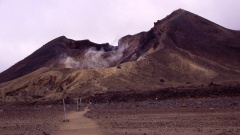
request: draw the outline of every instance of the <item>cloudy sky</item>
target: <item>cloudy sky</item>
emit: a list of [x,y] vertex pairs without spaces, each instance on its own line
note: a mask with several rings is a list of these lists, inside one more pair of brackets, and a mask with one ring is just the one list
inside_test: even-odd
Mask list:
[[202,16],[223,26],[231,29],[240,30],[240,0],[0,0],[0,72],[5,70],[17,62],[21,60],[46,43],[55,38],[64,35],[69,38],[76,40],[89,39],[94,42],[99,43],[108,43],[116,45],[119,38],[128,34],[134,34],[143,31],[147,31],[152,27],[154,22],[163,18],[175,10],[181,8]]

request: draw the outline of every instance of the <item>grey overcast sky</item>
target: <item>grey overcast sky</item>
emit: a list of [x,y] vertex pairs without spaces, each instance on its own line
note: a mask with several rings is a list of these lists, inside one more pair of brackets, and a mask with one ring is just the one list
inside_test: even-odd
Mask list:
[[199,15],[223,26],[230,29],[240,30],[240,0],[0,0],[0,72],[5,70],[17,62],[26,57],[46,43],[55,38],[64,35],[68,38],[76,40],[89,39],[94,42],[99,43],[108,43],[116,45],[119,38],[128,34],[135,34],[142,31],[147,31],[152,27],[154,22],[160,20],[173,11],[180,8],[184,9]]

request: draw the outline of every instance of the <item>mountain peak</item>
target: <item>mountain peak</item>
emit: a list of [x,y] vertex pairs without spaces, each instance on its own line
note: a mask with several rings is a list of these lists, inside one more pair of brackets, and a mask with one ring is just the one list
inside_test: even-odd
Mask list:
[[178,18],[182,18],[184,16],[191,14],[192,15],[196,15],[192,13],[183,9],[179,9],[174,11],[170,14],[168,15],[164,18],[165,19],[159,20],[153,24],[155,25],[153,26],[156,26],[160,24],[160,25],[163,24],[167,23],[171,21],[177,21]]
[[188,11],[180,8],[172,12],[172,14],[177,14],[181,13],[188,12]]

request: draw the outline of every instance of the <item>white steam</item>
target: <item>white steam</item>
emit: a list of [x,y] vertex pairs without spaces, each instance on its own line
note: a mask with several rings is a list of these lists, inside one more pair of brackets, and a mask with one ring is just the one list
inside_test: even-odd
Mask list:
[[93,48],[88,49],[85,54],[82,63],[84,67],[82,68],[106,68],[111,66],[115,66],[118,61],[120,60],[123,55],[123,53],[122,55],[123,49],[118,49],[117,51],[113,51],[105,52],[103,49],[103,47],[99,52],[95,47],[91,47]]
[[70,68],[87,69],[106,68],[114,66],[116,66],[118,62],[122,59],[123,53],[124,49],[125,50],[124,46],[120,48],[119,47],[118,50],[116,50],[105,52],[103,48],[102,48],[99,50],[98,51],[96,47],[92,47],[87,50],[84,52],[84,56],[72,57],[69,56],[65,53],[60,55],[59,59],[59,63],[60,67],[65,68]]
[[66,68],[78,68],[79,66],[79,61],[72,57],[66,55],[68,54],[65,53],[60,55],[60,60],[59,61],[60,65],[63,65],[65,69]]

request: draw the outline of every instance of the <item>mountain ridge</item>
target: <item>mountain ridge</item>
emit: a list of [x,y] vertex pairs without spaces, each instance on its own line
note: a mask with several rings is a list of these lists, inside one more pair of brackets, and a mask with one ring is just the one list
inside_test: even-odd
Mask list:
[[189,87],[198,87],[207,86],[212,82],[221,84],[230,83],[238,84],[240,80],[240,39],[239,32],[227,29],[210,21],[183,9],[178,9],[163,19],[154,23],[154,27],[148,31],[122,37],[119,41],[117,48],[107,43],[103,44],[97,44],[87,40],[75,41],[62,36],[51,41],[17,64],[0,74],[0,92],[1,102],[45,101],[58,100],[64,97],[76,98],[85,96],[86,97],[117,91],[127,92],[134,91],[151,91],[160,90],[168,88]]

